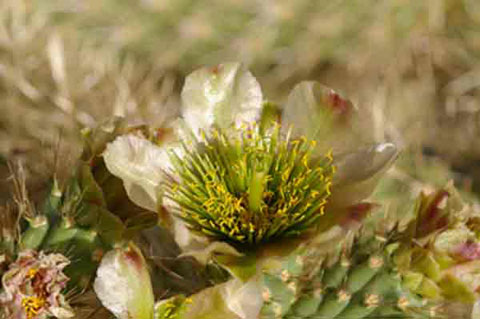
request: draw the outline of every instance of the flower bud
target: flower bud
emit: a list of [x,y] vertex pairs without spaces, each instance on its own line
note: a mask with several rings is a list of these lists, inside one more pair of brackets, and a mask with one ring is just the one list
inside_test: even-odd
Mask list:
[[127,319],[131,318],[140,319],[153,319],[154,299],[150,277],[145,260],[140,251],[132,242],[125,248],[117,248],[112,250],[105,255],[97,271],[97,277],[94,284],[94,290],[104,306],[108,309],[119,319]]

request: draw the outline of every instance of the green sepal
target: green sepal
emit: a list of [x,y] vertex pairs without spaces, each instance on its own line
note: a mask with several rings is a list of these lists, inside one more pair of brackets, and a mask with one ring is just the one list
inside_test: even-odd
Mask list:
[[79,184],[80,188],[82,191],[82,199],[87,202],[100,206],[105,207],[107,206],[103,193],[102,189],[100,187],[97,183],[92,173],[91,168],[87,163],[82,163],[78,169],[77,177]]
[[163,300],[155,305],[155,319],[179,319],[183,318],[188,306],[191,302],[191,300],[183,295],[178,295],[166,300]]
[[274,103],[268,101],[263,103],[262,107],[262,111],[259,128],[261,132],[264,132],[277,123],[280,123],[281,119],[281,111],[278,105]]
[[451,300],[458,301],[464,303],[474,303],[476,299],[475,294],[462,282],[454,276],[447,273],[438,283],[438,284],[442,290],[442,294],[447,298]]
[[402,274],[403,279],[403,283],[406,287],[412,291],[417,292],[422,283],[423,280],[425,276],[422,274],[417,272],[409,271]]
[[451,257],[444,253],[439,253],[435,252],[434,256],[435,260],[438,264],[442,270],[445,269],[449,268],[455,265],[456,262],[455,262],[454,258]]
[[441,276],[441,271],[440,266],[435,259],[431,253],[426,253],[426,254],[413,264],[413,270],[420,272],[426,275],[434,281],[436,281],[440,280]]
[[74,254],[82,254],[87,253],[89,256],[97,247],[101,247],[99,235],[96,231],[91,230],[87,230],[78,228],[76,231],[75,235],[69,243],[71,245],[75,248]]
[[432,280],[426,277],[424,277],[420,285],[417,289],[411,291],[420,295],[425,298],[433,300],[437,300],[441,298],[442,296],[442,292],[439,286]]
[[436,192],[428,195],[421,193],[417,202],[417,216],[412,226],[416,228],[413,230],[415,238],[421,238],[446,226],[447,226],[450,221],[451,217],[448,210],[440,208],[440,203],[450,196],[450,193],[446,190],[440,190]]
[[226,269],[235,277],[239,279],[244,282],[248,281],[252,277],[257,273],[257,258],[255,254],[250,254],[243,256],[237,256],[230,254],[218,254],[214,256],[214,260],[220,265]]
[[411,269],[412,249],[410,249],[405,245],[406,246],[401,246],[394,255],[393,260],[396,266],[401,270],[406,270]]
[[[231,311],[227,304],[227,300],[225,298],[225,290],[229,283],[220,284],[203,290],[195,294],[190,295],[188,299],[182,304],[185,305],[185,310],[182,316],[170,318],[168,319],[228,319],[239,318],[236,314]],[[157,305],[157,307],[164,303],[164,301],[160,301]],[[156,315],[154,319],[159,319]]]

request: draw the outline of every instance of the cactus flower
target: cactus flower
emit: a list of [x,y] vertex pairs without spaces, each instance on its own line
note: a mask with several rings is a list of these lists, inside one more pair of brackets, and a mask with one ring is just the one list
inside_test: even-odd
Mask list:
[[6,314],[6,318],[11,319],[41,319],[53,317],[56,318],[69,318],[74,316],[74,315],[62,292],[66,286],[68,279],[62,270],[71,262],[61,254],[47,254],[30,250],[27,250],[20,253],[16,261],[10,265],[7,271],[2,278],[2,283],[3,291],[0,295],[0,304]]
[[153,319],[154,303],[154,297],[146,262],[139,249],[131,242],[126,248],[116,248],[107,253],[103,258],[97,271],[97,275],[94,285],[94,290],[104,306],[108,309],[119,319]]
[[[357,224],[374,205],[361,202],[370,195],[381,173],[390,166],[399,151],[392,143],[373,143],[371,125],[362,126],[362,114],[356,113],[352,104],[333,91],[312,82],[301,83],[293,89],[281,114],[275,105],[264,102],[260,86],[251,73],[238,63],[227,63],[197,70],[186,78],[182,93],[181,119],[175,123],[174,136],[168,143],[151,141],[147,136],[128,131],[108,143],[103,152],[103,159],[109,172],[122,180],[128,195],[135,204],[156,212],[163,206],[174,216],[172,230],[185,255],[189,253],[205,264],[212,257],[235,277],[226,284],[230,289],[216,291],[223,299],[224,312],[235,318],[255,318],[262,307],[262,291],[251,281],[260,277],[264,261],[272,256],[283,256],[300,244],[314,238],[335,225],[342,225],[341,233]],[[102,303],[119,318],[151,318],[150,283],[139,284],[140,281],[149,281],[148,271],[136,269],[123,249],[117,248],[105,256],[98,271],[95,289]],[[166,303],[160,308],[172,315],[174,306]],[[367,301],[370,306],[375,304],[374,296]],[[197,310],[187,314],[198,317]],[[196,304],[203,309],[208,305]],[[289,289],[297,290],[293,284]]]
[[278,127],[269,134],[264,135],[254,126],[238,133],[226,131],[215,131],[190,147],[183,148],[184,157],[173,156],[175,171],[180,179],[172,178],[169,183],[166,197],[176,202],[180,207],[178,214],[192,230],[211,238],[247,248],[283,237],[297,236],[315,226],[325,213],[325,205],[330,194],[330,187],[335,168],[332,164],[332,157],[328,154],[313,163],[310,156],[315,143],[309,140],[282,140]]
[[[368,196],[376,183],[375,177],[392,163],[397,154],[397,148],[390,142],[366,146],[353,142],[359,134],[352,134],[345,127],[354,110],[351,103],[333,91],[311,83],[304,83],[294,88],[287,102],[281,121],[281,129],[274,133],[266,133],[260,126],[264,104],[260,87],[254,76],[238,63],[227,63],[213,67],[205,67],[195,71],[187,77],[182,92],[182,116],[188,130],[193,131],[193,139],[198,139],[197,150],[189,148],[189,138],[171,148],[176,154],[167,159],[168,146],[130,135],[120,136],[107,146],[103,156],[107,167],[111,173],[122,179],[132,201],[145,208],[155,210],[167,200],[172,200],[183,213],[177,214],[183,221],[177,223],[175,229],[184,230],[185,225],[204,234],[232,242],[252,245],[285,235],[297,235],[310,228],[320,217],[328,205],[342,208],[342,214],[347,214],[350,206],[356,204]],[[337,151],[337,131],[348,137],[349,145],[360,148],[360,152],[348,152],[343,148],[338,157],[328,152],[328,145]],[[204,190],[210,195],[202,199],[201,212],[192,205],[199,198],[185,198],[196,193],[191,187]],[[182,181],[166,181],[164,171],[176,165],[172,174],[180,173]],[[201,163],[204,159],[211,168],[201,167],[197,173],[205,175],[188,178],[188,171]],[[319,134],[314,130],[322,120],[329,124],[324,127],[330,131]],[[302,114],[308,114],[302,107],[312,108],[314,118],[297,118]],[[206,141],[201,135],[211,135],[213,127],[226,136],[209,136]],[[201,155],[203,145],[208,145],[214,149]],[[332,184],[338,189],[327,202]],[[285,138],[286,128],[292,132],[292,139]],[[328,224],[340,222],[332,214]],[[222,151],[229,154],[221,160],[217,157]],[[172,184],[181,183],[178,194]],[[177,130],[177,140],[186,132]],[[218,179],[207,183],[215,174]],[[197,154],[203,158],[196,161]]]
[[[208,128],[215,124],[219,124],[223,127],[259,120],[262,109],[262,95],[260,87],[254,76],[238,63],[227,63],[211,68],[206,67],[195,71],[187,77],[182,92],[182,115],[186,125],[196,134],[202,129]],[[119,136],[106,146],[103,156],[106,166],[111,173],[123,180],[125,188],[131,200],[138,205],[149,210],[157,211],[161,203],[160,199],[162,191],[163,171],[171,166],[166,150],[170,148],[178,149],[178,141],[183,133],[180,129],[180,121],[174,125],[173,133],[174,137],[159,144],[155,144],[143,137],[132,134]]]

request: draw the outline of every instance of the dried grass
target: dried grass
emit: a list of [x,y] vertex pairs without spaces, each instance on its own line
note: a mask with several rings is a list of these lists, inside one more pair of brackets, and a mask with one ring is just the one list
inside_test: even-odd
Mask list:
[[[114,114],[126,115],[134,122],[151,122],[159,124],[177,113],[178,93],[184,75],[200,65],[229,60],[245,61],[260,79],[267,95],[280,102],[293,84],[301,80],[314,79],[345,92],[366,112],[372,112],[378,139],[388,137],[407,147],[432,149],[457,166],[476,174],[475,162],[480,158],[479,134],[480,94],[479,52],[480,4],[473,0],[434,0],[422,1],[406,0],[264,1],[213,0],[115,1],[6,0],[0,3],[0,158],[19,159],[26,163],[32,185],[41,189],[46,178],[50,174],[56,146],[61,139],[62,154],[69,154],[61,163],[72,163],[79,149],[79,129]],[[6,170],[0,170],[1,177],[6,176]]]
[[[145,122],[158,126],[177,114],[179,89],[184,76],[198,66],[237,59],[248,64],[263,85],[266,95],[279,102],[296,82],[309,79],[318,80],[347,94],[363,111],[372,113],[378,139],[393,139],[406,148],[417,150],[430,149],[480,182],[480,59],[480,3],[476,0],[326,0],[322,1],[300,0],[211,0],[205,1],[183,0],[142,1],[94,0],[2,0],[0,4],[0,203],[15,200],[11,187],[9,161],[23,163],[29,191],[34,200],[40,197],[51,174],[68,176],[80,151],[80,129],[113,115],[126,115],[132,123]],[[108,318],[109,314],[96,312],[98,301],[90,294],[72,302],[82,308],[78,318]],[[432,175],[443,175],[444,167],[433,171]],[[22,178],[21,186],[16,194],[26,194]],[[407,179],[412,177],[395,171]],[[413,180],[413,186],[423,181]]]

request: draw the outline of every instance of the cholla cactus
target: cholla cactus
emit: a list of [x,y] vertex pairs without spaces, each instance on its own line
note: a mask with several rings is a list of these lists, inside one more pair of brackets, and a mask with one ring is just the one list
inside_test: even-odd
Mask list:
[[425,318],[436,317],[441,314],[437,302],[429,300],[422,300],[405,287],[392,262],[392,251],[394,247],[390,240],[380,241],[376,238],[362,235],[351,244],[344,243],[343,248],[338,256],[326,255],[314,245],[306,245],[284,260],[279,267],[272,270],[265,270],[263,277],[263,296],[265,302],[260,314],[260,318],[378,318],[389,317],[400,318]]
[[[101,303],[118,318],[173,319],[311,319],[315,318],[356,319],[377,317],[418,318],[449,316],[449,304],[455,302],[470,308],[479,298],[480,278],[478,274],[480,217],[471,209],[463,205],[450,188],[430,195],[421,195],[412,217],[407,220],[387,219],[380,205],[366,201],[382,175],[397,156],[396,146],[387,142],[375,143],[362,118],[350,102],[331,90],[309,81],[295,87],[283,108],[263,101],[259,85],[251,73],[237,63],[199,69],[188,77],[182,93],[182,118],[161,130],[145,126],[128,127],[123,119],[116,118],[92,130],[84,130],[85,147],[75,173],[63,189],[55,182],[43,209],[38,209],[29,204],[24,187],[17,185],[18,216],[10,211],[0,220],[3,287],[0,297],[8,318],[68,317],[73,314],[62,296],[68,278],[70,288],[83,291],[94,290]],[[201,289],[186,292],[169,285],[173,283],[148,271],[164,266],[153,252],[172,248],[158,226],[159,222],[171,231],[183,251],[181,257],[193,256],[209,281]],[[154,293],[160,291],[173,297],[154,304]],[[67,251],[72,262],[58,254],[45,255],[44,251]],[[146,240],[138,240],[139,231],[151,226]],[[43,264],[55,270],[43,272]],[[162,285],[162,290],[155,290],[154,285]],[[139,249],[147,240],[146,250]],[[377,208],[379,213],[367,214]]]
[[[309,90],[298,96],[295,88],[279,124],[274,122],[281,114],[271,103],[263,103],[260,88],[254,77],[239,64],[230,63],[210,68],[203,68],[192,73],[187,79],[182,94],[182,113],[184,121],[173,124],[173,138],[166,143],[151,138],[147,131],[126,130],[105,146],[102,158],[109,173],[121,179],[131,200],[140,206],[157,212],[162,205],[174,212],[172,228],[180,245],[203,263],[214,262],[226,268],[235,277],[223,286],[225,290],[220,297],[226,299],[226,308],[245,318],[257,316],[262,304],[259,291],[262,276],[258,272],[272,255],[286,256],[299,244],[340,223],[346,232],[352,224],[358,223],[373,205],[360,202],[369,194],[379,175],[391,164],[397,153],[395,146],[389,143],[363,144],[355,151],[338,150],[333,154],[324,148],[330,143],[334,146],[332,134],[320,141],[318,136],[309,134],[315,141],[297,135],[296,127],[317,125],[312,122],[303,123],[304,119],[291,116],[294,108],[308,107],[319,110],[332,129],[347,125],[347,119],[356,113],[351,104],[334,92],[325,89],[319,93]],[[254,307],[245,308],[242,299],[244,295],[257,296]],[[338,105],[342,106],[342,114],[336,114]],[[289,138],[290,129],[296,137]],[[324,93],[332,98],[324,100]],[[364,129],[357,125],[355,131]],[[242,279],[250,282],[242,285]]]
[[63,294],[68,279],[62,270],[71,262],[61,254],[46,254],[42,252],[38,253],[29,249],[20,253],[16,261],[10,265],[7,271],[2,278],[2,285],[3,291],[0,295],[0,304],[7,318],[16,319],[39,319],[52,317],[59,318],[70,318],[74,315]]
[[[68,291],[69,300],[91,289],[95,273],[104,254],[115,246],[127,242],[141,229],[156,222],[156,213],[141,214],[142,210],[131,203],[125,193],[117,191],[122,189],[121,181],[110,178],[104,174],[100,184],[95,180],[101,172],[102,162],[98,165],[97,153],[105,138],[109,137],[103,125],[86,137],[86,144],[83,157],[73,175],[62,189],[54,179],[51,189],[42,207],[33,206],[28,197],[22,169],[14,170],[15,207],[9,206],[1,210],[0,229],[1,234],[0,247],[1,264],[0,273],[3,277],[2,300],[8,318],[44,318],[73,316],[72,310],[68,308],[63,296]],[[55,278],[55,274],[41,270],[32,270],[28,278],[15,262],[16,258],[24,267],[28,266],[25,262],[34,263],[33,267],[42,267],[46,263],[53,267],[55,259],[60,264],[56,267],[63,272]],[[94,302],[83,306],[87,308],[96,307]],[[32,280],[31,289],[27,284],[26,279]],[[47,290],[42,291],[38,285],[44,285]],[[112,185],[121,185],[112,191]],[[56,278],[58,282],[49,282]],[[47,256],[45,252],[54,253]],[[48,281],[42,283],[43,278]]]
[[[171,158],[173,169],[167,183],[166,197],[177,205],[177,214],[195,234],[202,235],[217,246],[207,251],[217,263],[228,269],[234,278],[226,283],[210,288],[192,296],[188,303],[182,296],[157,304],[156,314],[158,318],[333,318],[363,318],[380,317],[417,318],[448,317],[448,302],[458,301],[469,307],[475,300],[475,283],[469,287],[462,280],[473,278],[472,266],[463,264],[460,258],[475,258],[477,246],[468,240],[455,248],[456,257],[445,265],[446,259],[433,244],[425,245],[429,234],[438,241],[449,234],[446,221],[456,214],[453,210],[437,215],[431,205],[438,206],[443,195],[427,200],[423,198],[411,225],[416,225],[417,237],[412,236],[412,228],[390,227],[379,233],[378,225],[384,225],[382,219],[372,217],[373,231],[365,225],[356,235],[344,230],[353,222],[358,221],[375,205],[360,202],[372,191],[379,177],[395,156],[395,148],[388,143],[361,148],[355,152],[345,153],[345,146],[368,140],[368,132],[353,137],[348,130],[361,131],[362,125],[351,104],[332,91],[316,84],[306,82],[294,88],[281,117],[282,130],[276,124],[259,127],[255,124],[229,127],[224,125],[194,133]],[[241,255],[236,254],[222,246],[218,250],[218,240],[233,245]],[[338,129],[345,144],[339,144],[331,130]],[[322,156],[329,144],[337,153]],[[429,257],[420,260],[415,257],[420,249]],[[312,116],[301,116],[301,107],[306,107]],[[317,202],[309,194],[319,190],[320,197]],[[315,140],[316,145],[311,145],[302,133]],[[325,132],[315,129],[320,120]],[[297,200],[288,207],[293,196]]]

